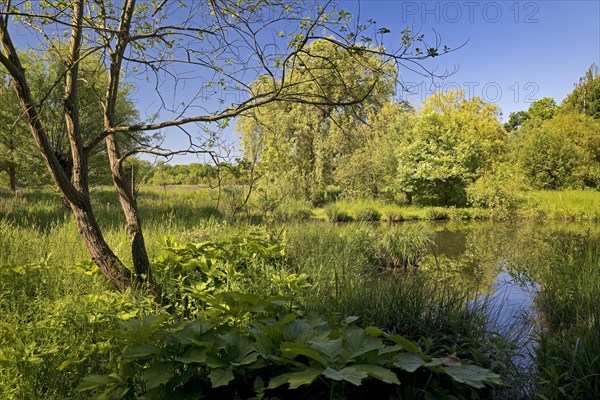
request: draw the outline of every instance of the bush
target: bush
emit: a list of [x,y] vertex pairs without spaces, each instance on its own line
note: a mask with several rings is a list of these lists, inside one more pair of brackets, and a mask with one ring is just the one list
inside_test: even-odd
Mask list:
[[430,220],[445,220],[449,219],[449,216],[448,211],[442,208],[428,208],[425,212],[425,219]]
[[520,193],[525,190],[525,186],[518,183],[519,179],[516,174],[512,173],[505,167],[498,170],[493,174],[486,174],[468,187],[467,194],[469,202],[474,206],[490,209],[492,219],[506,219],[515,214],[524,201],[523,197]]
[[328,217],[329,221],[334,222],[350,222],[354,220],[354,218],[347,212],[342,210],[335,206],[331,206],[326,208],[326,214]]
[[356,214],[356,218],[358,221],[371,222],[379,221],[381,218],[381,214],[378,210],[370,208],[360,209]]

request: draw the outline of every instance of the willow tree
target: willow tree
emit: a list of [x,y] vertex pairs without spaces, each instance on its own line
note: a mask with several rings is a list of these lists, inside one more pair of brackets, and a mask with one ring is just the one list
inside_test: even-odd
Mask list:
[[[376,54],[380,61],[367,67],[376,74],[392,62],[398,67],[420,68],[422,60],[443,53],[438,44],[428,45],[422,36],[415,37],[407,30],[403,31],[399,51],[386,53],[377,43],[389,30],[375,27],[373,20],[365,24],[351,22],[350,15],[337,9],[335,4],[294,0],[219,0],[199,1],[73,0],[5,1],[0,16],[0,63],[10,76],[28,128],[52,178],[71,208],[80,233],[93,261],[104,275],[119,289],[144,288],[160,300],[160,293],[153,280],[136,200],[123,171],[123,161],[132,154],[142,151],[162,155],[185,151],[209,151],[204,145],[215,138],[203,135],[214,124],[225,125],[228,119],[274,102],[311,104],[332,107],[343,107],[362,102],[370,91],[356,93],[350,90],[305,92],[305,87],[289,76],[304,62],[307,69],[304,79],[311,80],[311,74],[330,67],[323,56],[310,54],[310,44],[320,39],[333,43],[360,61],[367,53]],[[63,169],[48,136],[49,121],[43,116],[44,99],[32,95],[30,71],[24,68],[11,33],[15,25],[20,25],[20,32],[29,31],[30,47],[48,52],[66,42],[62,97],[64,125],[73,166],[71,178]],[[128,230],[133,262],[132,271],[125,266],[105,241],[90,202],[88,171],[90,153],[104,141],[106,147],[112,176]],[[98,70],[108,74],[107,90],[98,94],[97,105],[103,113],[103,126],[94,135],[84,138],[81,129],[82,114],[77,83],[81,75],[80,64],[94,53],[99,60]],[[134,124],[119,121],[116,113],[122,79],[140,82],[140,92],[147,102],[158,106],[143,113],[152,117]],[[117,138],[140,132],[159,132],[165,135],[181,135],[190,143],[182,149],[167,149],[142,143],[129,151],[122,151]],[[264,81],[259,90],[250,83],[260,77]]]
[[[312,42],[306,49],[306,54],[299,55],[299,62],[289,66],[289,78],[308,95],[333,98],[362,99],[358,103],[340,107],[334,105],[309,102],[285,103],[273,103],[244,114],[238,121],[236,128],[241,135],[246,157],[257,164],[262,177],[261,188],[265,191],[275,192],[280,196],[288,194],[309,199],[328,185],[334,184],[334,173],[342,159],[364,144],[357,138],[358,128],[395,93],[396,71],[393,65],[383,65],[380,57],[375,53],[368,52],[358,56],[331,42],[323,39]],[[261,78],[254,83],[258,90],[268,90],[269,84]]]

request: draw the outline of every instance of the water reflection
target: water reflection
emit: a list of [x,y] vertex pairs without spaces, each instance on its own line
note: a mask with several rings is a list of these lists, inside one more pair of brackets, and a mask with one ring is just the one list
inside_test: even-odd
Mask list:
[[522,222],[498,223],[487,222],[459,223],[447,222],[430,224],[425,227],[430,230],[433,244],[430,252],[422,264],[424,272],[441,282],[478,293],[480,301],[489,302],[491,315],[509,334],[512,330],[529,331],[519,340],[523,347],[521,353],[525,364],[530,363],[536,344],[535,339],[537,330],[541,328],[538,323],[543,318],[537,315],[536,304],[548,268],[569,268],[555,260],[576,257],[580,249],[573,244],[584,239],[590,243],[600,243],[600,225],[591,223],[544,223]]

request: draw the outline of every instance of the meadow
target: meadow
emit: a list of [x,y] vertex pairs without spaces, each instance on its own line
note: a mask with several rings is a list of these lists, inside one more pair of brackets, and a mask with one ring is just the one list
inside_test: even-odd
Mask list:
[[[520,209],[498,221],[489,210],[406,206],[384,201],[338,202],[315,209],[303,202],[288,202],[273,210],[254,202],[233,217],[229,201],[208,190],[141,187],[139,198],[147,244],[156,274],[172,308],[168,311],[138,293],[117,293],[90,262],[70,214],[53,191],[0,192],[0,397],[9,399],[128,398],[214,397],[227,398],[363,398],[376,395],[385,398],[544,398],[586,398],[599,391],[600,246],[595,222],[600,216],[599,192],[527,192]],[[116,198],[110,190],[97,187],[91,195],[108,243],[129,263],[128,242]],[[530,319],[503,318],[495,290],[496,277],[502,269],[532,293],[534,314]],[[337,223],[340,211],[356,222]]]

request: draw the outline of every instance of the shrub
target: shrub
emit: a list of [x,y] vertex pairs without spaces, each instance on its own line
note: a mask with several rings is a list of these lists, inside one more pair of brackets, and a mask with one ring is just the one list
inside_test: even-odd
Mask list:
[[490,210],[492,219],[506,219],[514,215],[520,206],[524,203],[524,199],[521,194],[525,188],[522,184],[518,184],[518,178],[505,167],[497,171],[493,174],[486,174],[468,187],[467,192],[468,200],[473,206],[485,208]]
[[381,214],[378,210],[370,208],[360,209],[356,214],[356,218],[358,221],[371,222],[379,221],[381,218]]
[[425,219],[430,220],[445,220],[449,219],[449,216],[448,211],[442,208],[427,208],[425,212]]
[[342,210],[335,206],[328,206],[325,211],[328,217],[329,221],[334,222],[349,222],[354,220],[354,218],[347,212]]

